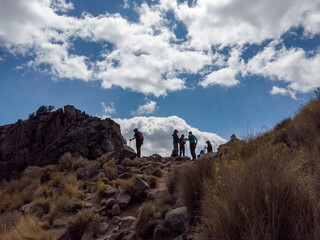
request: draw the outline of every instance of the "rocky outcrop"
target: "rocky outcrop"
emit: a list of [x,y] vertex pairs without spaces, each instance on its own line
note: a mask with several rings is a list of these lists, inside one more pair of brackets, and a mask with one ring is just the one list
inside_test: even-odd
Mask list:
[[105,153],[120,153],[121,149],[124,149],[125,143],[120,131],[120,126],[110,119],[106,119],[102,120],[97,117],[92,117],[68,104],[63,110],[61,108],[53,112],[48,112],[44,114],[38,115],[31,114],[28,120],[20,120],[14,124],[0,126],[0,179],[8,178],[13,170],[18,171],[24,170],[27,166],[32,165],[43,166],[56,163],[61,155],[66,152],[77,153],[82,156],[89,159],[95,159]]

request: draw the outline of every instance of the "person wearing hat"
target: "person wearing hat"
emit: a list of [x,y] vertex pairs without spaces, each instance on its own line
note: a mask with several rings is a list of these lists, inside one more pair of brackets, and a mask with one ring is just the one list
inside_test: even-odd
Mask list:
[[195,160],[196,158],[196,154],[195,152],[196,146],[198,142],[197,138],[193,135],[191,131],[190,131],[187,139],[185,140],[188,140],[190,143],[190,151],[192,156],[192,160]]
[[133,131],[135,133],[133,138],[129,140],[131,141],[135,139],[136,139],[136,145],[137,153],[137,157],[140,158],[141,156],[141,146],[143,145],[143,141],[144,139],[143,134],[139,131],[138,130],[136,127]]
[[213,151],[212,146],[209,140],[207,142],[206,140],[207,146],[206,145],[207,153],[209,153]]
[[174,148],[172,153],[172,157],[174,157],[178,156],[178,148],[179,140],[178,131],[179,130],[175,129],[172,135],[173,137],[173,146]]

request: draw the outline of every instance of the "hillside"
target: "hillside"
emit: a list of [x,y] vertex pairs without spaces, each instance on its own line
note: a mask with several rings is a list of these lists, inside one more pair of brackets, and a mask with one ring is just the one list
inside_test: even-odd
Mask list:
[[49,165],[28,166],[19,178],[8,181],[2,181],[0,195],[0,239],[118,239],[177,239],[202,239],[320,239],[319,203],[320,119],[320,101],[318,97],[302,107],[295,117],[286,119],[276,125],[274,129],[253,138],[242,141],[234,141],[220,146],[217,153],[209,154],[193,162],[185,158],[164,158],[158,155],[139,158],[120,157],[120,153],[116,154],[104,153],[94,159],[79,155],[71,151],[63,154]]

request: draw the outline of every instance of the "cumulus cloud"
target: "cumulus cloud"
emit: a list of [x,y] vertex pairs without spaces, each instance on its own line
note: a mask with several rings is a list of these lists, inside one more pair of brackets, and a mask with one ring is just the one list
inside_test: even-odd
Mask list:
[[[190,126],[182,119],[176,116],[171,116],[166,118],[154,117],[135,117],[131,119],[112,119],[121,125],[121,133],[128,141],[128,143],[131,147],[135,148],[135,143],[128,140],[129,139],[133,137],[133,129],[138,128],[144,135],[144,144],[142,147],[142,155],[146,155],[145,156],[157,153],[163,156],[170,156],[173,148],[173,142],[172,138],[173,130],[176,129],[179,131],[179,137],[182,133],[187,137],[190,130],[197,138],[199,142],[197,146],[196,153],[199,153],[201,149],[203,149],[207,140],[208,140],[212,143],[214,150],[222,143],[226,142],[226,140],[216,134],[207,132],[203,132],[196,128]],[[187,152],[190,157],[190,150],[188,144],[187,148],[188,150]]]
[[[316,53],[313,57],[308,57],[303,49],[297,48],[288,49],[283,47],[279,50],[276,49],[276,43],[272,43],[263,50],[263,51],[259,53],[250,60],[247,65],[247,72],[251,74],[257,74],[287,83],[287,93],[292,92],[297,92],[306,93],[320,86],[320,82],[318,78],[320,74],[320,53]],[[272,90],[273,94],[275,92],[279,92],[279,90]]]
[[[320,12],[317,0],[284,0],[280,2],[276,0],[261,1],[249,0],[229,0],[219,1],[199,0],[188,6],[187,1],[167,0],[153,1],[134,6],[140,18],[135,22],[131,22],[118,13],[114,14],[107,13],[96,16],[86,13],[79,17],[67,16],[68,11],[74,8],[72,2],[64,0],[2,0],[0,11],[0,45],[10,53],[26,56],[31,60],[23,65],[52,75],[57,78],[78,79],[86,81],[99,80],[103,88],[111,88],[116,86],[142,93],[146,95],[165,96],[169,93],[187,88],[185,79],[180,76],[187,74],[200,74],[199,86],[207,87],[215,84],[230,87],[239,84],[238,74],[244,75],[248,73],[257,74],[288,82],[288,90],[306,92],[318,86],[312,78],[318,75],[319,54],[309,59],[301,49],[285,50],[274,50],[273,59],[268,58],[266,49],[254,57],[246,67],[241,58],[241,48],[246,44],[258,44],[268,39],[278,39],[284,33],[297,26],[304,26],[306,36],[320,33]],[[112,48],[103,48],[99,54],[99,58],[92,59],[73,50],[76,39],[108,46],[112,45]],[[184,24],[187,31],[187,39],[178,39],[174,30],[177,22]],[[230,46],[230,57],[224,58],[223,46]],[[167,19],[167,12],[174,12],[174,19]],[[124,0],[123,8],[128,7],[129,1]],[[205,72],[209,69],[216,69],[211,72]],[[262,66],[260,70],[254,66]],[[309,66],[312,71],[307,71]],[[281,70],[282,67],[288,71]]]
[[146,104],[139,106],[137,110],[133,111],[131,111],[131,115],[140,115],[151,114],[155,112],[157,104],[155,101],[151,101],[147,99],[146,100]]
[[112,101],[110,106],[106,106],[104,102],[101,102],[101,106],[103,110],[103,113],[108,115],[103,116],[106,117],[107,117],[111,114],[117,113],[116,112],[116,110],[113,102]]
[[217,61],[220,61],[219,65],[221,66],[225,65],[225,67],[218,70],[212,72],[205,77],[204,80],[200,81],[199,84],[200,85],[206,88],[207,87],[211,85],[219,85],[227,87],[232,87],[238,85],[240,82],[236,79],[236,75],[244,69],[244,64],[242,59],[241,61],[241,49],[240,49],[235,48],[231,51],[230,56],[225,64],[221,63],[221,59],[219,57]]
[[271,95],[276,95],[278,94],[286,96],[287,95],[291,96],[292,98],[296,100],[297,99],[296,96],[296,92],[283,88],[280,88],[276,86],[273,86],[272,90],[270,92]]
[[280,2],[277,0],[259,1],[253,0],[228,0],[220,1],[198,0],[196,4],[190,7],[186,1],[176,6],[175,11],[178,18],[186,24],[191,46],[197,49],[210,49],[212,45],[242,45],[248,43],[254,44],[263,42],[264,40],[276,38],[293,27],[299,26],[301,23],[305,22],[309,15],[311,10],[318,9],[318,1],[312,0],[307,0],[303,1],[297,0],[283,0]]

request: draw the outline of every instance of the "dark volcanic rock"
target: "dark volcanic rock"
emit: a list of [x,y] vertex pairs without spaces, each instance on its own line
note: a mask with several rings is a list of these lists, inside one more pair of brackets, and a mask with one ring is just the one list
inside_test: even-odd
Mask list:
[[14,124],[0,126],[0,179],[8,178],[12,170],[19,171],[23,171],[27,166],[32,165],[43,166],[56,163],[61,155],[66,152],[77,153],[86,158],[91,159],[95,159],[103,154],[110,152],[120,152],[124,147],[125,141],[120,132],[120,126],[110,119],[101,120],[99,117],[92,117],[69,105],[64,107],[64,112],[61,108],[55,111],[38,116],[31,115],[28,120],[20,120]]

